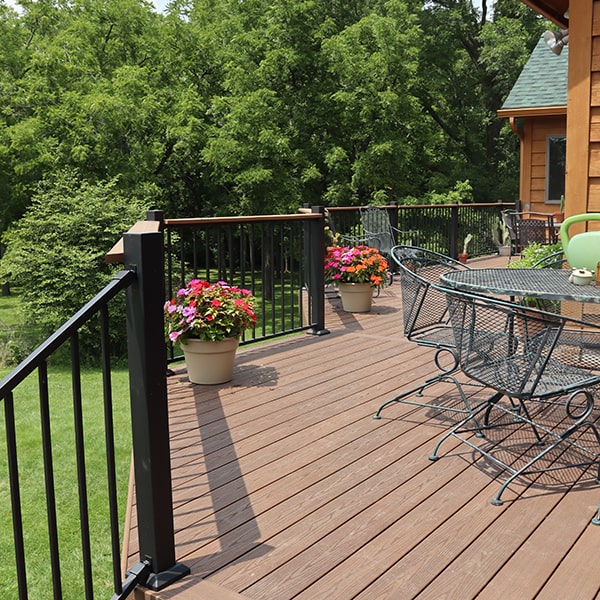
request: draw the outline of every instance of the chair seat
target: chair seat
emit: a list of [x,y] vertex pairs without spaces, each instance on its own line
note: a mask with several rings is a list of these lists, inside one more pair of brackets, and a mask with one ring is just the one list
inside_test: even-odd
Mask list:
[[409,339],[421,345],[434,347],[437,348],[454,348],[455,344],[453,330],[451,326],[436,326],[420,330],[419,332],[409,337]]
[[[510,474],[500,487],[492,503],[502,505],[502,494],[518,476],[596,464],[600,481],[600,432],[596,426],[597,414],[596,400],[600,389],[600,374],[578,361],[578,356],[592,353],[591,346],[598,343],[600,327],[559,314],[528,308],[493,297],[482,296],[446,289],[451,321],[454,328],[461,369],[467,375],[495,392],[469,416],[455,426],[438,441],[429,459],[438,460],[440,447],[448,438],[453,437],[478,452]],[[486,435],[490,431],[500,432],[520,427],[531,432],[529,444],[536,451],[523,462],[505,459],[503,439],[492,445],[476,443],[473,432]],[[558,409],[558,420],[547,426],[544,420],[544,411],[529,412],[530,402],[541,402]],[[561,445],[577,449],[576,456],[558,464],[552,458],[554,449]],[[483,414],[483,426],[473,419]],[[564,355],[570,355],[570,360],[564,361]],[[510,418],[497,418],[503,414]]]
[[[404,335],[410,340],[422,346],[435,349],[433,361],[437,369],[434,374],[413,388],[404,391],[380,405],[374,417],[378,420],[383,409],[394,403],[403,403],[437,410],[446,415],[450,412],[472,415],[473,411],[469,398],[462,387],[471,386],[480,387],[479,383],[459,381],[456,376],[458,365],[454,333],[449,321],[448,309],[445,294],[436,287],[442,274],[455,269],[464,270],[468,267],[442,254],[412,245],[398,245],[391,250],[392,258],[399,268],[402,297],[402,312],[404,323]],[[419,399],[423,397],[424,389],[439,383],[453,383],[460,399],[451,409],[446,401],[438,403]]]
[[575,390],[594,386],[600,382],[600,376],[594,374],[587,370],[566,364],[558,360],[550,358],[540,376],[535,372],[531,372],[530,360],[527,356],[517,355],[513,357],[495,361],[482,363],[474,367],[465,365],[463,369],[467,375],[509,396],[523,397],[535,391],[535,397],[539,399],[567,394]]

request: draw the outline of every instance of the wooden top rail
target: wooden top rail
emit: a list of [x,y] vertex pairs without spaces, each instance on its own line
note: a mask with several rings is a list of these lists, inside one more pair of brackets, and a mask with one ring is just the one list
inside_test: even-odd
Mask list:
[[[500,208],[504,207],[509,208],[516,206],[514,202],[502,202],[478,203],[452,204],[438,204],[400,205],[377,205],[377,208],[411,210],[416,210],[436,208],[443,209],[451,209],[457,207],[461,209],[468,209],[488,207],[496,207]],[[357,211],[361,208],[367,208],[367,206],[376,206],[374,205],[365,205],[363,206],[344,206],[326,207],[326,210],[332,212]]]
[[[105,262],[111,264],[123,263],[124,259],[124,254],[123,237],[117,242],[105,256]],[[129,233],[142,232],[156,232],[160,231],[161,221],[139,221],[130,228]]]
[[165,219],[163,223],[167,226],[206,225],[239,223],[260,222],[283,221],[318,219],[322,216],[320,213],[304,213],[302,214],[268,215],[261,215],[220,217],[192,218],[187,218]]

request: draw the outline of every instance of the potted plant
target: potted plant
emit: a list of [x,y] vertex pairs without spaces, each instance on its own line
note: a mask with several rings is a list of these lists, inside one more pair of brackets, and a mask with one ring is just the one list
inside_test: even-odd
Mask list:
[[223,383],[232,379],[235,355],[242,332],[256,325],[255,299],[249,290],[236,287],[222,281],[212,284],[203,280],[193,279],[183,288],[178,291],[175,297],[165,303],[164,309],[167,338],[174,343],[180,342],[185,357],[189,380],[193,383],[208,384]]
[[465,237],[463,244],[463,249],[462,253],[459,253],[458,256],[459,261],[463,263],[466,263],[468,259],[468,244],[472,241],[473,237],[470,233]]
[[388,262],[377,249],[364,245],[359,245],[351,247],[346,246],[340,247],[334,246],[328,248],[325,260],[325,282],[337,284],[341,296],[343,309],[350,312],[368,312],[371,308],[372,298],[374,290],[384,285],[388,274]]
[[511,245],[510,232],[506,224],[502,219],[498,219],[496,223],[493,224],[491,230],[493,242],[497,247],[500,256],[510,256]]

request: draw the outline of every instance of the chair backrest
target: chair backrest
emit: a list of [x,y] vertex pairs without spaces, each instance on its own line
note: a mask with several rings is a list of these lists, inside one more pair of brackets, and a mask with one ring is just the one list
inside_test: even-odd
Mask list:
[[[522,399],[534,397],[554,396],[558,393],[567,392],[575,382],[579,384],[588,378],[585,369],[581,369],[576,363],[562,360],[569,353],[575,354],[584,348],[570,338],[577,332],[583,333],[582,324],[563,316],[525,307],[495,298],[478,296],[454,290],[445,289],[453,331],[461,368],[467,376],[511,397]],[[600,328],[594,328],[595,337],[600,334]],[[590,375],[591,380],[598,377]]]
[[[326,234],[330,238],[326,240],[328,245],[346,245],[350,246],[363,245],[368,245],[368,241],[365,236],[355,235],[352,233],[343,233],[339,231],[333,215],[329,210],[325,210]],[[356,225],[351,228],[355,229],[359,227]]]
[[512,223],[511,226],[516,237],[516,243],[518,251],[525,247],[530,243],[534,242],[543,244],[554,243],[556,234],[552,214],[530,212],[517,212],[507,213]]
[[393,261],[399,266],[404,326],[404,334],[408,339],[427,346],[453,348],[454,340],[449,322],[445,294],[436,287],[440,282],[440,276],[452,270],[463,270],[469,267],[445,255],[419,247],[402,245],[394,247],[391,253]]
[[544,257],[533,264],[531,268],[545,268],[562,269],[567,263],[566,259],[562,250],[557,251]]
[[391,225],[387,209],[376,207],[369,207],[365,208],[360,208],[360,215],[364,233],[369,242],[369,245],[376,248],[381,252],[385,254],[389,254],[392,248],[396,243],[393,229]]
[[516,247],[518,240],[517,235],[515,229],[513,216],[511,211],[502,211],[501,214],[502,219],[507,228],[509,232],[511,243]]

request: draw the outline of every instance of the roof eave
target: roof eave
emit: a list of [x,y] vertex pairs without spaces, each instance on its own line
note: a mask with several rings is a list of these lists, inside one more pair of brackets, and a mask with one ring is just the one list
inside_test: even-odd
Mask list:
[[520,0],[525,4],[563,28],[569,28],[569,20],[564,15],[565,9],[556,7],[557,2],[554,2],[546,0]]
[[499,109],[496,114],[501,118],[508,118],[515,117],[513,118],[533,117],[554,116],[567,115],[567,105],[563,106],[553,106],[535,107],[513,108]]

